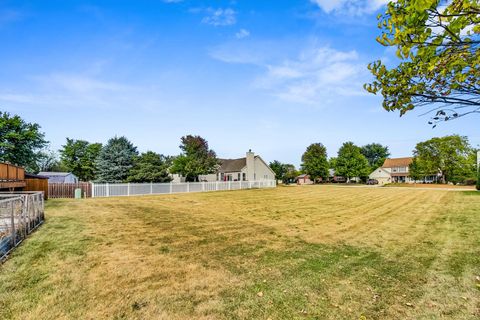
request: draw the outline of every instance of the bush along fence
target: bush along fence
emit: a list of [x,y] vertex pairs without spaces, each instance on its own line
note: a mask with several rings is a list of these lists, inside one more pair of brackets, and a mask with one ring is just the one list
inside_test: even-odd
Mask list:
[[22,192],[20,193],[0,193],[0,262],[4,259],[10,251],[20,244],[27,236],[43,223],[44,219],[44,197],[43,192]]
[[132,196],[144,195],[165,194],[181,193],[202,192],[236,190],[260,188],[271,188],[276,187],[276,180],[263,180],[261,181],[226,181],[204,182],[167,183],[132,183],[112,184],[108,183],[102,184],[96,183],[92,183],[92,197]]

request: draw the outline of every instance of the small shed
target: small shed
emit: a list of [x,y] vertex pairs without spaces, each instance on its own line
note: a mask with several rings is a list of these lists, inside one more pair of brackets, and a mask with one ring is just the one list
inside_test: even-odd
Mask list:
[[312,184],[315,182],[311,180],[309,175],[305,174],[302,174],[298,176],[297,175],[296,180],[298,185],[308,184]]
[[73,174],[74,173],[66,172],[41,172],[37,175],[43,176],[48,178],[48,183],[78,183],[79,181],[78,177]]

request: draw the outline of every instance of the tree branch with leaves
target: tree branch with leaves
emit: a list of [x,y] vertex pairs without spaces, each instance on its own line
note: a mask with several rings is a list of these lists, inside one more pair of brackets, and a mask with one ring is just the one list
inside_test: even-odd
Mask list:
[[451,120],[473,114],[480,114],[480,0],[454,0],[450,1],[430,0],[397,0],[388,3],[386,13],[379,15],[379,27],[383,33],[376,40],[384,46],[397,48],[396,55],[401,61],[396,67],[390,68],[381,61],[372,62],[368,67],[375,78],[373,82],[365,85],[367,91],[374,94],[383,94],[383,107],[388,111],[399,111],[401,116],[410,111],[419,108],[426,109],[422,115],[432,115],[429,124],[436,126],[439,122]]

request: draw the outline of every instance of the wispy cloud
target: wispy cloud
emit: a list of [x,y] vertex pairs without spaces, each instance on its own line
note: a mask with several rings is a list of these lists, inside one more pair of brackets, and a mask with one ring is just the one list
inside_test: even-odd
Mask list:
[[163,0],[163,2],[168,3],[179,3],[185,1],[183,0]]
[[244,29],[240,29],[235,35],[237,39],[242,39],[250,36],[250,32],[248,30]]
[[321,9],[327,13],[333,13],[351,15],[355,16],[374,13],[387,3],[390,1],[388,0],[312,0],[310,1],[318,5]]
[[311,104],[328,103],[340,97],[345,97],[365,95],[362,87],[369,75],[366,69],[366,62],[361,60],[356,51],[345,51],[337,50],[325,45],[314,43],[308,45],[288,59],[269,59],[261,53],[253,51],[249,53],[245,50],[237,50],[231,46],[223,48],[223,51],[211,51],[211,56],[218,60],[229,63],[240,63],[256,65],[261,69],[260,74],[253,81],[254,87],[265,91],[282,100],[296,103]]
[[202,23],[203,23],[215,26],[225,26],[234,25],[236,22],[236,13],[233,9],[229,8],[220,8],[216,9],[210,8],[206,10],[208,15],[202,19]]
[[69,73],[51,73],[53,74],[40,75],[29,77],[27,81],[29,90],[3,88],[0,92],[0,103],[4,105],[33,106],[41,106],[49,108],[62,107],[76,107],[85,109],[108,108],[116,109],[119,108],[130,108],[133,106],[144,108],[150,108],[156,105],[160,105],[160,96],[158,88],[154,89],[146,87],[137,87],[116,82],[105,80],[98,76]]

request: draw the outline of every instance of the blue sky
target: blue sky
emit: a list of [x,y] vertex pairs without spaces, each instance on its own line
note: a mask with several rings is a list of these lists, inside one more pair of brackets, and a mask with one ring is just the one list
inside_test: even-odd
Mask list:
[[359,145],[376,142],[388,145],[393,156],[408,156],[417,142],[436,136],[456,133],[468,136],[474,145],[480,144],[479,117],[475,116],[443,124],[434,129],[427,125],[428,118],[415,111],[402,118],[381,108],[381,99],[363,92],[362,84],[371,80],[366,65],[377,58],[394,64],[393,51],[377,44],[374,39],[379,33],[376,24],[376,16],[383,8],[383,0],[277,0],[199,1],[191,0],[107,1],[12,1],[0,0],[0,108],[40,124],[53,148],[58,149],[67,137],[102,142],[115,135],[125,135],[142,151],[151,150],[166,154],[177,154],[180,137],[186,134],[198,134],[206,138],[220,157],[240,157],[250,148],[269,161],[276,159],[298,165],[302,153],[311,142],[322,142],[333,157],[343,142],[352,141]]

